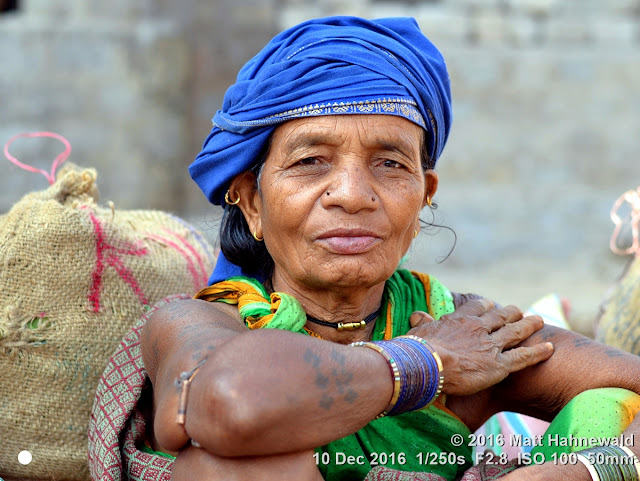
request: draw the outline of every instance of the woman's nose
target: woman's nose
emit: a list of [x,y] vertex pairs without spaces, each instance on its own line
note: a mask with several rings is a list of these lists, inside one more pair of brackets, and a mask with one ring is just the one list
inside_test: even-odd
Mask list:
[[349,213],[354,213],[364,209],[374,210],[378,204],[378,198],[373,185],[374,180],[372,175],[366,167],[354,162],[346,162],[342,165],[335,165],[329,182],[323,194],[323,203],[325,207],[339,206]]

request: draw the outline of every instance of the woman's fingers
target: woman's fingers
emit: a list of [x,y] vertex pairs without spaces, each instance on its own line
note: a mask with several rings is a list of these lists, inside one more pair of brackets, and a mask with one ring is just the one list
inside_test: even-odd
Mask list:
[[425,313],[417,312],[413,313],[410,319],[412,328],[408,333],[422,337],[428,341],[440,355],[444,366],[445,378],[444,392],[455,395],[469,395],[492,386],[501,381],[511,373],[546,360],[553,354],[553,346],[548,343],[541,343],[531,346],[518,346],[545,325],[539,316],[529,316],[523,319],[522,312],[515,306],[496,308],[492,302],[482,298],[466,303],[450,314],[443,316],[439,322],[430,322],[432,318]]
[[433,317],[427,313],[423,311],[416,311],[411,314],[409,321],[412,328],[418,327],[418,326],[435,321]]
[[484,298],[480,299],[475,299],[467,302],[455,310],[454,314],[458,317],[467,317],[465,316],[479,317],[495,309],[494,303],[488,299]]
[[529,316],[506,325],[492,333],[492,335],[503,347],[503,349],[508,349],[517,345],[544,327],[544,322],[540,316]]
[[491,332],[498,330],[508,324],[521,320],[523,316],[521,310],[515,306],[511,305],[505,307],[491,310],[480,317]]
[[546,360],[553,354],[554,348],[553,344],[549,342],[538,344],[533,346],[519,347],[504,352],[503,355],[507,362],[509,372],[515,372],[534,365]]

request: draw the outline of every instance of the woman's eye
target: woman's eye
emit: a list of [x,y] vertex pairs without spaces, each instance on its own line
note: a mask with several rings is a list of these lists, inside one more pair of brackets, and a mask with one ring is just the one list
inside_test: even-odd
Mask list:
[[384,166],[388,168],[390,168],[399,169],[404,167],[402,164],[396,161],[390,160],[385,160],[383,163]]
[[316,165],[319,161],[317,157],[308,157],[303,159],[302,159],[297,162],[298,165],[306,166],[309,165]]

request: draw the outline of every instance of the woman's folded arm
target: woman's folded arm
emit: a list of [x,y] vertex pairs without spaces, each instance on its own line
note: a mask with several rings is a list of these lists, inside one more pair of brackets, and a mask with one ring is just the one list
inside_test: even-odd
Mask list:
[[[231,308],[198,301],[185,301],[172,304],[154,314],[145,327],[142,340],[143,358],[154,387],[154,432],[158,447],[165,450],[178,451],[193,437],[208,451],[221,456],[266,455],[298,451],[312,448],[343,437],[363,427],[386,407],[391,397],[393,385],[389,368],[384,358],[371,349],[359,349],[280,330],[249,331],[233,316]],[[176,423],[180,390],[175,382],[181,372],[190,372],[203,358],[207,358],[189,385],[185,426]]]

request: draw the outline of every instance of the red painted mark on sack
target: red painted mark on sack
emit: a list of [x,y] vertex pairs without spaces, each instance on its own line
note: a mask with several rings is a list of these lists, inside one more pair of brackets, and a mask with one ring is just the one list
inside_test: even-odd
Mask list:
[[166,228],[163,228],[167,233],[177,238],[185,247],[197,261],[200,273],[200,278],[198,279],[200,284],[195,287],[199,289],[208,284],[208,272],[205,266],[203,261],[203,257],[199,254],[195,247],[183,237],[176,233]]
[[136,279],[133,273],[124,263],[120,256],[122,255],[143,256],[147,254],[147,249],[143,247],[138,243],[122,242],[123,247],[117,247],[110,244],[106,241],[103,226],[93,212],[88,213],[93,224],[96,237],[96,265],[92,274],[92,284],[89,295],[89,299],[93,312],[100,313],[100,299],[103,273],[107,265],[113,267],[119,275],[132,289],[142,304],[147,305],[149,304]]
[[[166,237],[150,233],[147,234],[148,237],[156,240],[174,249],[183,256],[187,263],[187,269],[191,275],[195,290],[199,290],[201,287],[206,286],[208,279],[206,269],[201,257],[196,250],[186,239],[166,228],[162,229],[173,237],[177,238],[179,241],[187,250],[183,249],[179,244]],[[198,263],[198,267],[197,269],[192,259],[192,256],[195,257]]]

